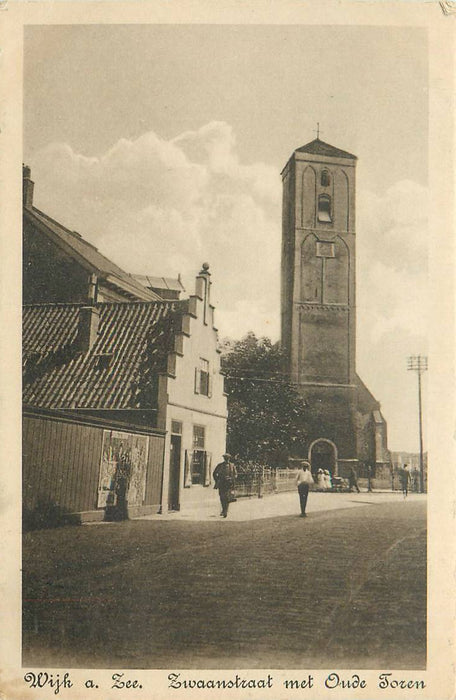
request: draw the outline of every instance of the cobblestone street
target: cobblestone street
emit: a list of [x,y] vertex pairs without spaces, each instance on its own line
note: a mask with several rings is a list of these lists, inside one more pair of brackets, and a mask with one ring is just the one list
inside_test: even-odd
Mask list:
[[[186,520],[183,513],[159,518],[32,532],[24,537],[24,664],[83,667],[160,668],[425,668],[426,649],[426,498],[413,495],[404,502],[398,494],[310,494],[308,519],[299,519],[297,497],[294,493],[232,504],[228,521],[220,519],[211,505],[206,514]],[[261,514],[254,518],[252,508]]]

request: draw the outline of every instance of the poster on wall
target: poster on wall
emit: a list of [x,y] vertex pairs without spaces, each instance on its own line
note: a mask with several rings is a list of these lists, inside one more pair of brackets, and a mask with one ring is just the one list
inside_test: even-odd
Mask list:
[[104,430],[97,504],[98,508],[103,508],[109,506],[116,506],[119,498],[119,490],[121,485],[127,501],[131,505],[142,505],[145,497],[147,461],[148,455],[148,437],[123,432]]
[[148,437],[139,435],[131,435],[131,445],[130,462],[131,466],[127,500],[129,505],[133,505],[138,506],[142,505],[145,499],[146,481],[148,453],[149,440]]

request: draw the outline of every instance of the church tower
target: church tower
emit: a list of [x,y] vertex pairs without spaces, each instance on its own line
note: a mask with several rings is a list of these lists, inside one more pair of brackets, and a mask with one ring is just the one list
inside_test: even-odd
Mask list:
[[357,409],[355,268],[356,257],[355,210],[355,192],[356,156],[317,139],[295,150],[282,172],[283,190],[281,310],[281,344],[286,357],[287,371],[291,381],[306,400],[309,429],[309,441],[301,450],[301,456],[311,459],[313,472],[321,466],[337,473],[344,464],[346,468],[357,461],[356,413]]

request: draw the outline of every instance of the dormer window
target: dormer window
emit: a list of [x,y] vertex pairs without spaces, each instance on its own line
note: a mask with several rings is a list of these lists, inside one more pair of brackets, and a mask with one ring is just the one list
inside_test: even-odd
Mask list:
[[101,353],[96,355],[96,370],[106,370],[110,367],[113,357],[113,353]]
[[328,171],[327,170],[323,170],[321,173],[321,186],[324,187],[328,187],[330,184],[330,175]]
[[318,222],[332,222],[331,213],[331,199],[329,195],[323,194],[318,196]]

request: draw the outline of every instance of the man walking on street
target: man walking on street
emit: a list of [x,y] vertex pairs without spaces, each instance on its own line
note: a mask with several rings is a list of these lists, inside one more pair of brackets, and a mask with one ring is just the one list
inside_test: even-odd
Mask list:
[[402,490],[404,499],[407,498],[409,489],[411,476],[410,471],[407,464],[404,464],[400,475],[401,479]]
[[223,455],[223,461],[216,466],[213,473],[214,483],[214,488],[218,489],[222,509],[221,514],[225,519],[228,513],[229,503],[235,500],[234,492],[236,475],[237,474],[235,466],[231,462],[231,455],[227,453]]
[[310,484],[314,484],[313,479],[309,469],[310,465],[308,461],[303,461],[298,472],[296,479],[296,485],[297,485],[300,502],[301,513],[301,517],[306,517],[306,508]]

